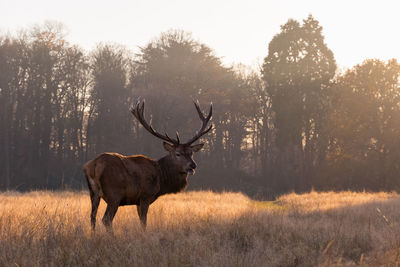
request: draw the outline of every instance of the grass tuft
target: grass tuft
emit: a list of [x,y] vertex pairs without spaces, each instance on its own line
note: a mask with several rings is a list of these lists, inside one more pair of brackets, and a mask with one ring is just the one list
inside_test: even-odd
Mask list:
[[91,231],[89,222],[90,202],[88,192],[45,192],[38,191],[27,193],[5,192],[0,194],[0,266],[359,266],[395,266],[400,263],[400,197],[396,193],[312,192],[305,194],[287,194],[274,201],[254,201],[239,193],[190,192],[162,197],[150,207],[147,232],[142,232],[134,206],[120,207],[114,222],[114,235],[108,234],[101,223],[101,217],[105,210],[105,203],[101,202],[98,218],[98,227],[95,233]]

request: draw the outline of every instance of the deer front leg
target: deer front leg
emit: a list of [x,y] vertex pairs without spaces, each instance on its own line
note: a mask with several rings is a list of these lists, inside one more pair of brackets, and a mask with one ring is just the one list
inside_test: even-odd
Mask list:
[[147,229],[146,228],[147,220],[147,214],[149,206],[149,203],[146,201],[140,200],[140,204],[137,207],[138,217],[139,215],[140,220],[143,230]]

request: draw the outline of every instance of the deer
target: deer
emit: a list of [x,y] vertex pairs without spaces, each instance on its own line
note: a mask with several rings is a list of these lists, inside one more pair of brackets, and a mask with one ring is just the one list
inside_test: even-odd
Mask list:
[[161,134],[155,130],[151,124],[146,122],[144,113],[145,109],[145,101],[138,100],[129,110],[146,131],[163,141],[163,147],[168,153],[162,158],[155,160],[143,155],[137,155],[125,156],[118,153],[103,153],[99,155],[94,159],[87,162],[83,165],[83,171],[88,184],[91,203],[91,212],[90,216],[91,228],[95,231],[97,210],[101,199],[105,201],[107,205],[102,221],[107,230],[112,231],[112,222],[119,206],[132,205],[136,205],[139,218],[143,229],[146,230],[147,220],[147,214],[150,205],[162,195],[181,192],[188,186],[188,175],[194,175],[197,165],[193,158],[193,153],[200,151],[203,147],[204,143],[192,145],[196,141],[209,132],[213,128],[212,124],[207,126],[212,116],[212,102],[210,105],[209,112],[206,117],[201,110],[198,101],[194,102],[195,107],[202,124],[200,130],[197,131],[194,136],[185,143],[181,143],[178,132],[176,132],[176,138],[171,138],[167,133]]

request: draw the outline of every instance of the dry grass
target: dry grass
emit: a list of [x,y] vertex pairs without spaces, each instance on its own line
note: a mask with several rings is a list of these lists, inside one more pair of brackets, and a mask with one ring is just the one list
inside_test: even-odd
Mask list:
[[333,193],[288,194],[273,202],[255,202],[239,193],[192,192],[162,197],[150,207],[147,232],[143,232],[140,227],[135,207],[129,206],[120,208],[114,221],[114,235],[108,234],[100,222],[106,206],[102,201],[99,211],[97,232],[91,233],[89,222],[90,202],[87,192],[34,192],[23,194],[12,192],[0,193],[0,266],[297,266],[396,266],[400,261],[400,196],[394,193],[357,193],[349,192]]

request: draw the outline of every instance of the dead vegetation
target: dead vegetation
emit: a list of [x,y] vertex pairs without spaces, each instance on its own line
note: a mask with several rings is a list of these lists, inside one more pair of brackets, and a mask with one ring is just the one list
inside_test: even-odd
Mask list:
[[[400,261],[400,196],[395,193],[313,192],[301,195],[293,194],[285,195],[273,202],[255,202],[239,193],[188,192],[182,194],[163,196],[163,201],[155,202],[150,211],[147,231],[143,232],[139,224],[135,206],[121,207],[114,221],[114,235],[108,234],[102,225],[92,234],[88,217],[90,210],[90,202],[87,192],[35,192],[25,193],[5,192],[0,195],[0,266],[7,266],[359,266],[396,266]],[[105,203],[101,202],[98,217],[104,213]]]

